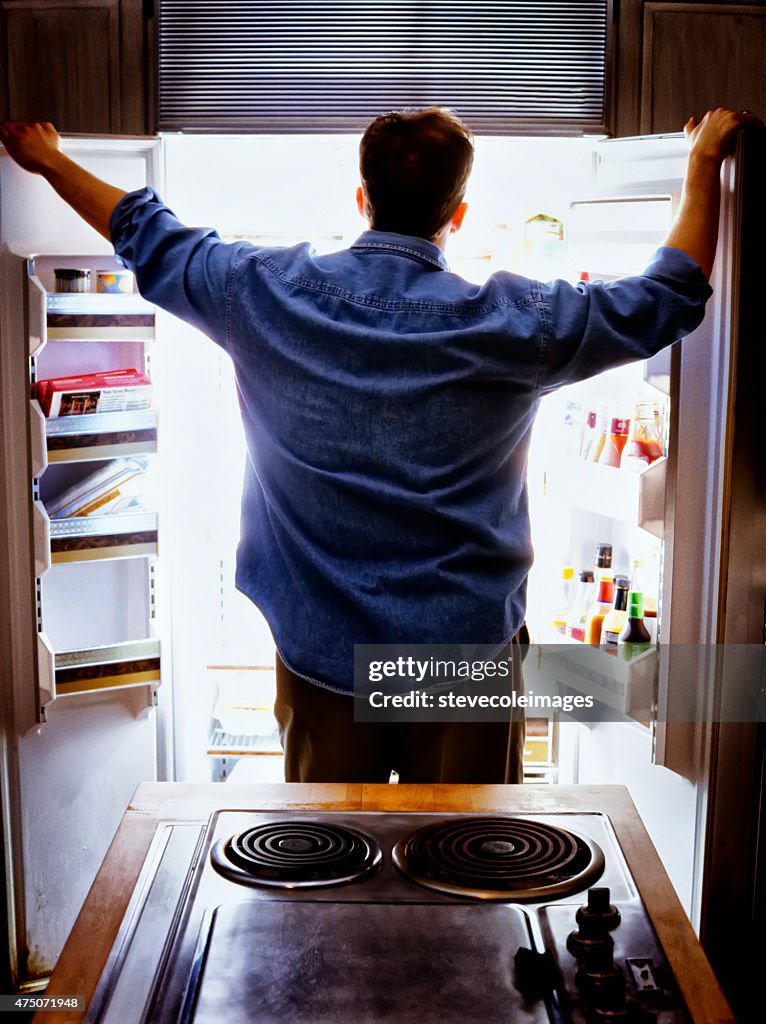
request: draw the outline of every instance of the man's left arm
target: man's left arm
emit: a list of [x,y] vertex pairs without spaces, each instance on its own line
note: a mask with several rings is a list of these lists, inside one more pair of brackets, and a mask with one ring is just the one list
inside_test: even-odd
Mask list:
[[623,277],[608,283],[598,281],[573,284],[560,280],[540,285],[540,304],[545,340],[538,384],[544,392],[585,379],[613,368],[650,357],[663,348],[691,333],[702,322],[706,303],[713,290],[697,263],[685,252],[666,245],[657,251],[651,263],[641,275]]

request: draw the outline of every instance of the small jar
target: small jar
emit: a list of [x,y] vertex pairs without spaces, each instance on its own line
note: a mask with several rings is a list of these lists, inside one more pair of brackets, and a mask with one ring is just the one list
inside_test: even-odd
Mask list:
[[105,294],[131,294],[133,291],[133,275],[128,271],[101,271],[97,273],[97,292]]
[[90,291],[90,270],[86,269],[58,268],[54,268],[55,290],[58,293],[86,293]]

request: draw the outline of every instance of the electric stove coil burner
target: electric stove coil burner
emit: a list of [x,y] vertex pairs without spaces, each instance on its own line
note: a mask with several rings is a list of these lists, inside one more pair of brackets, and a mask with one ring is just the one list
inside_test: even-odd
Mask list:
[[596,843],[570,831],[544,823],[521,818],[483,817],[442,822],[422,828],[395,844],[392,857],[398,869],[412,880],[428,888],[459,896],[511,902],[546,899],[576,893],[594,884],[604,871],[604,855]]
[[256,887],[287,888],[312,888],[340,885],[362,878],[377,868],[381,861],[381,850],[370,837],[349,828],[307,821],[280,821],[261,824],[228,839],[220,839],[211,849],[211,862],[218,872],[236,882]]

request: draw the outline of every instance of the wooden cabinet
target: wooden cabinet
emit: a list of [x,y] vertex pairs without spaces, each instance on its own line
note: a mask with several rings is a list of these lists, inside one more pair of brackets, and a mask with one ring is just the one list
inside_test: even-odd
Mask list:
[[721,106],[736,110],[747,109],[766,118],[766,77],[764,73],[764,57],[766,53],[766,8],[738,5],[647,3],[644,10],[642,87],[641,92],[641,132],[646,133],[677,131],[692,113],[701,116],[706,110]]
[[701,116],[708,109],[720,106],[750,110],[766,118],[766,77],[762,71],[766,50],[766,5],[734,3],[729,0],[703,4],[688,2],[665,3],[640,0],[622,0],[620,11],[613,133],[620,136],[679,131],[692,113]]
[[142,0],[0,0],[0,115],[3,119],[52,121],[64,133],[145,134],[151,122],[148,108],[146,30]]

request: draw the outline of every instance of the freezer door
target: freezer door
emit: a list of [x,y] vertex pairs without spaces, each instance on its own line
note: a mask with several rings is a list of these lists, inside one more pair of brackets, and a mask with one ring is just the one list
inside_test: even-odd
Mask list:
[[[4,844],[11,971],[19,985],[50,973],[137,783],[157,777],[156,711],[150,686],[101,692],[82,692],[52,703],[41,725],[41,690],[36,669],[40,600],[35,598],[36,579],[32,476],[45,476],[30,443],[42,426],[30,431],[30,333],[36,329],[24,308],[30,305],[26,257],[49,254],[52,265],[63,267],[111,259],[111,246],[78,218],[41,178],[22,171],[0,150],[0,462],[4,484],[0,499],[0,533],[7,542],[6,571],[0,573],[0,644],[8,673],[2,771]],[[158,139],[64,139],[63,150],[97,175],[128,191],[157,181]],[[85,599],[84,574],[96,580],[99,562],[77,561],[71,577],[70,605]],[[85,358],[88,341],[65,342]],[[80,614],[74,626],[87,626],[89,615]],[[93,610],[101,612],[99,595],[91,595]],[[65,593],[57,611],[63,615],[68,598]],[[110,582],[123,578],[117,570]]]

